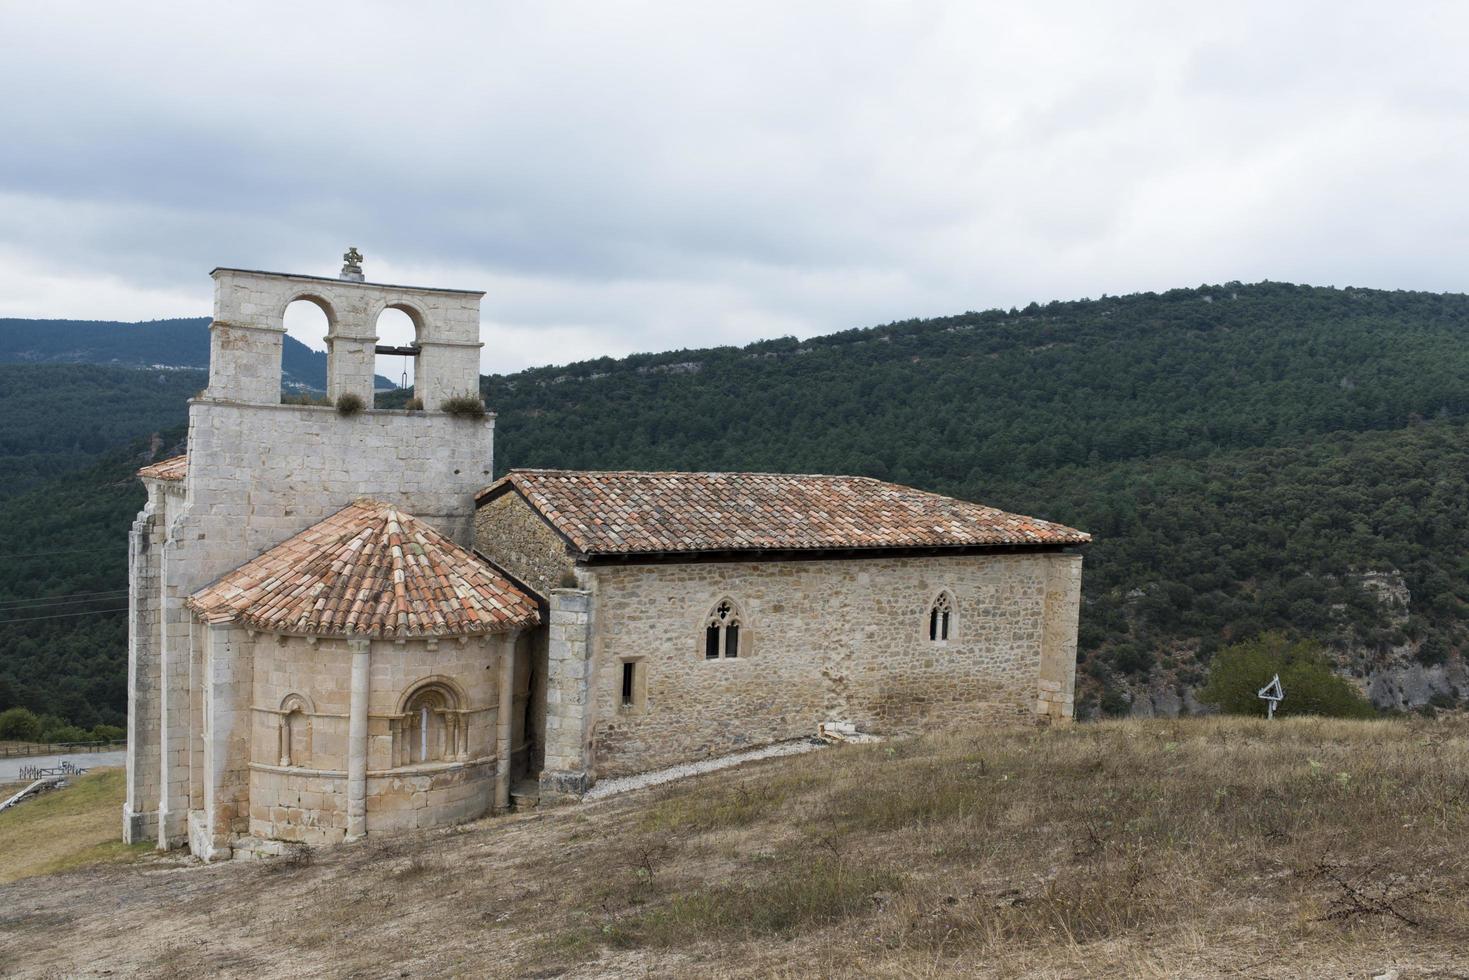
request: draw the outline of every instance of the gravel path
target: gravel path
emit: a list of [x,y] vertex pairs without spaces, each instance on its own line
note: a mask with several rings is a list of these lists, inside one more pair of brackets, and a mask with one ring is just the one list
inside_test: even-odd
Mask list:
[[762,748],[635,775],[597,781],[583,796],[583,801],[591,801],[634,790],[657,785],[758,760],[800,754],[827,747],[827,743],[815,738],[804,738],[775,744]]

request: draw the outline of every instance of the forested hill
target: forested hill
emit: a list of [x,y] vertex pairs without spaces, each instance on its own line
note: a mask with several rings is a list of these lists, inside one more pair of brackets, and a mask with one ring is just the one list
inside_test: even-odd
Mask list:
[[[484,379],[486,401],[499,413],[496,465],[805,471],[867,474],[1062,521],[1096,533],[1087,561],[1083,640],[1093,698],[1121,711],[1127,697],[1154,697],[1166,710],[1218,644],[1274,626],[1334,642],[1347,668],[1371,678],[1378,703],[1408,705],[1469,693],[1461,661],[1469,617],[1469,514],[1465,513],[1469,404],[1469,296],[1232,282],[1224,285],[896,323],[808,340],[601,360]],[[1406,586],[1409,609],[1392,608]]]
[[[1469,696],[1469,421],[1469,296],[1233,283],[1224,285],[903,322],[816,338],[608,359],[482,379],[487,404],[497,412],[496,466],[798,471],[867,474],[1061,521],[1096,535],[1087,551],[1082,619],[1084,711],[1176,710],[1219,645],[1272,628],[1321,639],[1337,650],[1342,668],[1363,677],[1380,706],[1415,707]],[[119,564],[100,563],[45,583],[19,564],[0,578],[0,599],[13,613],[0,619],[0,697],[91,723],[117,717],[125,662],[119,629],[94,616],[81,628],[63,615],[21,623],[18,609],[66,592],[123,588]],[[170,391],[166,372],[47,365],[23,370],[0,364],[0,407],[13,413],[5,435],[22,446],[82,440],[86,424],[107,425],[105,443],[183,423],[187,390]],[[23,553],[121,545],[141,493],[129,477],[146,441],[106,459],[87,449],[96,469],[51,478],[23,496],[0,492],[0,525],[28,528]],[[108,399],[88,389],[105,381]]]
[[1220,286],[901,322],[804,341],[781,339],[751,345],[599,360],[485,379],[486,400],[499,414],[497,465],[622,465],[856,472],[982,498],[1007,481],[1032,479],[1061,466],[1113,462],[1170,453],[1193,457],[1287,442],[1316,433],[1396,428],[1422,419],[1462,417],[1469,409],[1469,296],[1265,284]]
[[[207,369],[209,357],[208,317],[135,322],[0,318],[0,363],[69,363],[161,368]],[[281,358],[284,384],[324,391],[326,382],[326,356],[287,335]],[[379,378],[378,387],[393,387],[386,379]]]
[[0,500],[24,492],[43,482],[92,465],[121,446],[135,442],[159,429],[180,426],[187,420],[187,400],[207,384],[207,373],[201,369],[152,370],[84,364],[0,364],[0,469]]

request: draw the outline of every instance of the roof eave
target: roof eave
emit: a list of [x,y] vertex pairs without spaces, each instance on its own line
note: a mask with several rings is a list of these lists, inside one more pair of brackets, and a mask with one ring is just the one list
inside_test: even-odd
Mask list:
[[359,639],[399,641],[436,639],[441,641],[493,636],[530,629],[540,624],[540,617],[538,613],[486,629],[455,631],[424,631],[406,630],[380,631],[316,630],[280,627],[274,624],[261,623],[234,612],[225,615],[215,614],[211,615],[191,606],[203,623],[210,626],[228,625],[258,633],[263,633],[276,636],[312,639]]
[[1089,535],[1085,540],[1046,542],[1000,542],[988,544],[969,543],[948,545],[921,544],[917,545],[836,546],[730,549],[615,551],[589,551],[579,558],[589,564],[605,564],[620,561],[686,561],[809,560],[839,558],[876,558],[881,557],[954,556],[1009,553],[1064,552],[1078,550],[1092,543]]

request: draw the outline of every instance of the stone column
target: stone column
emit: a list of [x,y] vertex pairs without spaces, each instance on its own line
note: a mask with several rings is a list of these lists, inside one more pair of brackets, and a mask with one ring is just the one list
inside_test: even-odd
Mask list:
[[502,812],[509,807],[512,745],[513,694],[516,632],[500,636],[497,726],[497,760],[495,796],[495,809]]
[[1082,555],[1062,553],[1045,556],[1045,589],[1041,652],[1038,675],[1037,715],[1039,720],[1049,722],[1067,722],[1073,718],[1078,629],[1081,588]]
[[356,394],[363,398],[366,408],[371,409],[373,405],[375,382],[375,356],[376,338],[371,335],[351,335],[344,330],[331,333],[326,339],[328,350],[328,362],[327,395],[334,401],[343,394]]
[[590,736],[593,708],[590,695],[591,671],[591,593],[580,589],[552,589],[550,595],[546,692],[547,712],[545,738],[546,743],[544,767],[539,780],[542,799],[584,793],[590,784]]
[[366,834],[366,779],[368,744],[368,708],[370,653],[370,641],[366,639],[352,639],[347,642],[352,657],[347,760],[347,840],[359,839]]
[[[447,341],[419,336],[420,353],[416,361],[414,385],[416,395],[423,400],[425,408],[431,411],[437,410],[444,400],[459,395],[479,396],[479,356],[482,345],[477,339],[472,341]],[[437,332],[430,329],[429,334]]]
[[190,847],[195,856],[206,862],[229,859],[232,855],[232,834],[245,829],[248,805],[248,784],[251,666],[241,631],[227,624],[208,626],[201,652],[201,677],[202,721],[200,742],[202,798],[198,812],[190,814]]
[[174,555],[178,546],[174,540],[166,544],[160,576],[160,601],[158,631],[160,658],[159,795],[157,837],[159,850],[167,850],[187,842],[192,793],[189,740],[191,715],[189,689],[193,634],[190,615],[184,607],[181,596],[187,594],[175,579],[184,573]]

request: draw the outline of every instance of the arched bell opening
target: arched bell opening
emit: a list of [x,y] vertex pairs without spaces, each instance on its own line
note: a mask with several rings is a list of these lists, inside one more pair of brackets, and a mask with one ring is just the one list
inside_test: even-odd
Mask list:
[[[334,319],[332,307],[327,301],[319,297],[306,295],[298,297],[287,304],[282,315],[282,321],[288,335],[313,351],[329,354],[328,338]],[[305,363],[287,362],[283,346],[281,383],[282,401],[301,400],[322,396],[325,392],[325,373],[321,376],[319,388],[313,370]]]
[[375,323],[376,340],[374,366],[375,380],[375,403],[381,407],[403,407],[405,401],[411,402],[414,398],[421,348],[422,318],[417,310],[402,304],[391,304],[382,310]]

